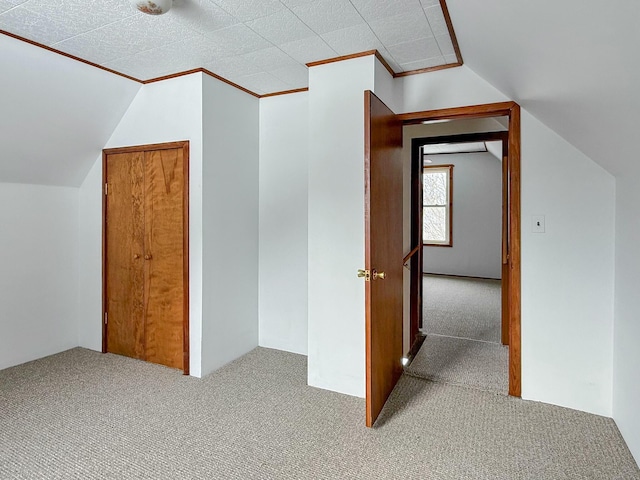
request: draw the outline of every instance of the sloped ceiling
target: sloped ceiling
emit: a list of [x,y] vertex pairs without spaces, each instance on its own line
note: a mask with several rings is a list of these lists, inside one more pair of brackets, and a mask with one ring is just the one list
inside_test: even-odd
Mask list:
[[79,186],[94,162],[99,158],[101,151],[140,87],[138,83],[5,36],[0,35],[0,55],[2,66],[0,77],[0,182],[69,186]]
[[640,122],[640,28],[640,3],[636,0],[619,0],[615,2],[574,0],[485,0],[478,2],[463,0],[448,0],[447,3],[466,65],[514,100],[584,153],[615,175],[621,175],[639,163],[637,149],[638,126]]
[[396,73],[459,63],[440,0],[173,0],[173,9],[161,16],[144,15],[133,8],[128,0],[0,0],[0,29],[141,80],[146,80],[202,67],[259,95],[307,87],[308,83],[306,63],[377,49]]

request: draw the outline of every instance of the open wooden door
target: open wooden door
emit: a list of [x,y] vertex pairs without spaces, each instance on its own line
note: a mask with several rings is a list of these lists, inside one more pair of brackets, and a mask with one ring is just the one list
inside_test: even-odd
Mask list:
[[366,425],[371,428],[402,372],[402,356],[403,240],[403,170],[401,154],[402,148],[402,123],[393,112],[370,91],[365,91],[365,269],[361,274],[365,279],[366,353]]

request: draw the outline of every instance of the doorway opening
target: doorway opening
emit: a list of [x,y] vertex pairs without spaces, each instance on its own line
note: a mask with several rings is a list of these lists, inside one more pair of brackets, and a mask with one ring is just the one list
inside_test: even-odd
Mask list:
[[431,143],[445,143],[453,141],[460,143],[483,141],[500,141],[502,146],[502,220],[501,313],[500,340],[505,345],[509,345],[508,362],[508,394],[521,397],[520,301],[520,108],[515,102],[492,104],[412,113],[398,115],[405,126],[431,122],[461,119],[475,119],[505,117],[506,132],[457,135],[455,139],[413,139],[412,144],[411,183],[411,239],[409,252],[403,261],[410,269],[409,306],[408,336],[410,346],[408,356],[410,362],[415,357],[425,339],[421,330],[424,326],[423,315],[423,262],[424,257],[423,234],[423,195],[422,184],[424,165],[421,153],[422,146]]
[[492,118],[481,121],[453,122],[447,126],[452,131],[472,127],[499,129],[489,132],[415,138],[417,132],[432,134],[429,124],[405,129],[411,136],[413,162],[422,163],[422,215],[420,225],[423,245],[422,284],[422,321],[420,333],[424,341],[405,371],[411,375],[434,381],[465,386],[506,395],[508,391],[508,338],[503,338],[509,312],[502,312],[502,268],[506,261],[506,237],[503,233],[507,227],[502,162],[506,156],[508,136],[505,126]]

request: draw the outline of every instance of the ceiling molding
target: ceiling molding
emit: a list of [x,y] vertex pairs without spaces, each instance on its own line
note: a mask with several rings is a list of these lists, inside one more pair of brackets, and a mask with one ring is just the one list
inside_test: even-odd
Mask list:
[[2,34],[15,39],[49,51],[80,62],[102,70],[128,79],[140,83],[144,82],[136,78],[108,68],[62,51],[53,48],[43,44],[0,29],[0,34]]
[[[262,94],[256,93],[202,67],[149,79],[142,80],[84,59],[32,40],[0,29],[0,33],[10,37],[44,49],[82,63],[142,84],[148,84],[201,72],[257,98],[264,98],[268,97],[308,91],[308,87]],[[457,59],[456,63],[447,64],[401,72],[395,72],[379,51],[375,49],[326,59],[312,62],[306,64],[307,68],[342,61],[373,55],[377,58],[393,78],[425,73],[462,66],[463,62],[459,46],[445,0],[439,0],[447,27]]]

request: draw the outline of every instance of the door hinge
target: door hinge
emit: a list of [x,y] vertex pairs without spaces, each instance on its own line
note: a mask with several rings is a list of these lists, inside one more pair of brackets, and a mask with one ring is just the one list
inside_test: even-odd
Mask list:
[[106,311],[104,314],[104,324],[106,325],[108,321],[108,315]]
[[105,196],[109,195],[108,194],[108,183],[105,183],[104,188]]

